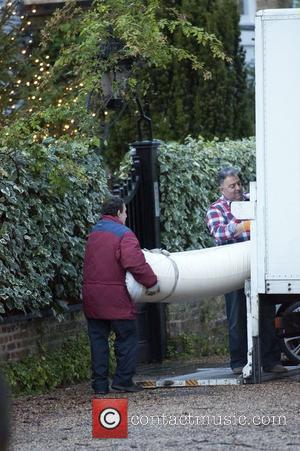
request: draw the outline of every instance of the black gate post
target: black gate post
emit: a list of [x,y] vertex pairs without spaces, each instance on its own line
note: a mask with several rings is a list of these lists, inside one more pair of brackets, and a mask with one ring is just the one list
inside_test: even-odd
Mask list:
[[[141,180],[139,194],[137,201],[139,202],[139,216],[140,226],[137,232],[141,247],[147,249],[160,248],[161,244],[160,239],[160,218],[159,195],[159,182],[157,162],[157,152],[160,142],[155,140],[147,141],[138,141],[131,144],[131,147],[135,150],[140,162],[140,174]],[[165,318],[165,305],[156,303],[154,304],[146,304],[147,327],[149,327],[150,344],[151,354],[151,360],[161,362],[165,355],[166,341]]]

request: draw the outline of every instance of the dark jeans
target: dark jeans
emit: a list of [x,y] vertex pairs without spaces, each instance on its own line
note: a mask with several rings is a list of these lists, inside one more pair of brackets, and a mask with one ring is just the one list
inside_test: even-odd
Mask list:
[[[247,362],[247,324],[246,297],[243,288],[229,293],[225,295],[227,316],[229,333],[230,364],[231,368],[243,367]],[[274,321],[275,315],[275,306],[267,302],[260,302],[260,332],[261,354],[261,359],[263,367],[271,367],[280,362],[280,350],[279,341],[275,333]]]
[[10,411],[9,407],[10,403],[10,395],[7,386],[0,374],[0,451],[8,451],[9,433],[9,423]]
[[135,373],[136,367],[137,352],[138,346],[138,340],[135,320],[109,320],[87,319],[88,325],[88,331],[91,349],[92,371],[92,386],[95,391],[106,391],[109,387],[108,375],[109,361],[109,349],[108,338],[111,330],[115,333],[116,337],[114,346],[117,364],[112,383],[112,385],[116,385],[129,386],[133,384],[132,378]]

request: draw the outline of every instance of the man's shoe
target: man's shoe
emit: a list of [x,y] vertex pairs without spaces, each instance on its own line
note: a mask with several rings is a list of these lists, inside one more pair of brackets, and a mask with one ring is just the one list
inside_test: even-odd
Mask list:
[[109,390],[95,390],[94,393],[96,396],[103,396],[108,394],[109,392]]
[[280,364],[277,364],[272,367],[263,367],[263,371],[265,372],[276,373],[284,373],[288,371],[284,366]]
[[143,387],[133,384],[130,386],[113,385],[110,387],[114,390],[122,392],[136,393],[137,392],[143,391],[144,389]]
[[242,374],[243,370],[243,367],[237,367],[232,369],[233,374],[238,375]]

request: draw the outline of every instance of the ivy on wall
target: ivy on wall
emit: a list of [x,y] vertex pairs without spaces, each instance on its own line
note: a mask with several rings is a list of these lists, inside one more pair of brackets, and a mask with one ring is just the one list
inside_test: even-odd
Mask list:
[[86,237],[90,227],[97,219],[100,204],[107,192],[107,177],[100,157],[83,141],[64,142],[48,139],[41,144],[33,143],[22,150],[10,150],[4,147],[0,150],[1,154],[0,181],[0,314],[18,311],[37,311],[50,304],[58,314],[63,309],[65,302],[77,302],[80,298],[82,261]]

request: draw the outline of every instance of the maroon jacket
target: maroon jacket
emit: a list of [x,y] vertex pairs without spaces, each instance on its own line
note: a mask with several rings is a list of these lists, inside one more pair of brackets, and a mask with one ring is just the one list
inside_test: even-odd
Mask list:
[[135,234],[116,217],[107,215],[102,217],[93,229],[89,236],[87,241],[84,261],[83,278],[83,306],[86,318],[115,320],[120,319],[136,319],[137,310],[133,302],[130,297],[125,284],[125,275],[127,270],[131,272],[136,280],[147,288],[156,284],[157,278],[149,265],[146,261]]

